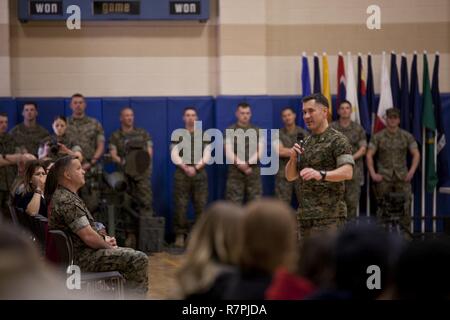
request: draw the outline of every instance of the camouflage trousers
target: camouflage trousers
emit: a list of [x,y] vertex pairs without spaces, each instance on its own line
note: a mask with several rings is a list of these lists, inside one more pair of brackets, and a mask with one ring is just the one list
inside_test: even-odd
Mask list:
[[[402,227],[406,230],[410,230],[411,218],[411,184],[395,177],[391,180],[387,181],[384,179],[380,182],[375,184],[375,190],[376,194],[377,202],[380,203],[385,195],[390,192],[402,193],[405,195],[404,216],[400,217],[399,221]],[[380,217],[381,210],[377,210],[377,216]]]
[[139,207],[143,208],[146,211],[153,211],[152,208],[153,197],[152,190],[150,182],[150,177],[148,175],[133,179],[128,179],[130,187],[129,186],[129,191],[133,196]]
[[345,181],[345,192],[344,199],[346,203],[347,209],[347,219],[350,220],[356,218],[358,205],[360,200],[361,188],[359,179],[351,179],[353,180],[349,180]]
[[252,173],[247,176],[234,165],[228,165],[228,174],[226,186],[226,199],[235,203],[242,204],[245,198],[247,202],[260,198],[261,198],[262,194],[262,186],[260,174],[260,168],[257,166],[252,166]]
[[300,239],[305,238],[318,233],[329,232],[334,232],[344,225],[347,219],[346,212],[346,203],[342,200],[334,204],[333,207],[327,206],[319,206],[311,208],[303,208],[299,207],[297,212],[298,214],[298,235]]
[[208,177],[205,169],[200,170],[194,177],[188,177],[181,168],[177,168],[174,175],[174,189],[173,193],[174,209],[174,230],[176,234],[186,234],[189,230],[189,223],[187,217],[187,212],[190,200],[192,200],[195,216],[195,220],[198,220],[206,206],[208,198]]
[[148,290],[148,258],[145,253],[129,248],[120,247],[116,249],[110,249],[86,250],[79,256],[75,258],[75,264],[79,266],[82,272],[98,272],[117,271],[121,273],[126,280],[125,285],[128,294],[133,297],[140,298],[144,298]]
[[[279,199],[285,202],[289,205],[291,204],[293,192],[297,190],[295,184],[299,182],[295,181],[289,182],[284,176],[284,172],[283,170],[283,175],[277,175],[275,181],[275,196]],[[297,199],[298,201],[298,196]]]

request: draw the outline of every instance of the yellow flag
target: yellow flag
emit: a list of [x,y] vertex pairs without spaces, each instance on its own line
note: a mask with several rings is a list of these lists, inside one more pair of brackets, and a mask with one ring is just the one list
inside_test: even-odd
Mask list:
[[332,105],[330,89],[329,70],[328,61],[326,53],[323,53],[322,62],[323,79],[323,83],[322,88],[323,94],[328,100],[329,104],[328,117],[328,121],[331,122],[332,120]]

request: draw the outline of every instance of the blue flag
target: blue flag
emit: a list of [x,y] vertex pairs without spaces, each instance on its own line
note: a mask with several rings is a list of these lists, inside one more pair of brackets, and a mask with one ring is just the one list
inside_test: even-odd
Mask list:
[[377,106],[375,102],[374,84],[373,79],[372,62],[372,58],[370,54],[368,55],[367,64],[367,69],[368,67],[367,74],[367,86],[366,90],[367,104],[368,109],[370,118],[371,127],[373,127],[373,124],[374,116],[377,112]]
[[431,94],[435,112],[436,127],[437,133],[437,171],[439,180],[438,184],[439,186],[450,180],[450,177],[448,164],[449,164],[447,155],[445,147],[446,145],[446,139],[443,121],[443,117],[442,106],[439,88],[439,55],[436,53],[433,71]]
[[317,55],[315,53],[314,58],[314,93],[320,93],[322,92],[321,87],[320,68],[319,63],[319,59]]
[[390,79],[391,89],[393,106],[396,108],[400,109],[400,87],[398,75],[398,71],[396,59],[396,55],[395,53],[391,53],[391,60]]
[[409,89],[408,78],[407,63],[407,59],[405,55],[402,55],[401,60],[401,94],[400,99],[401,103],[400,107],[401,115],[401,122],[400,124],[403,129],[411,133],[411,122],[409,104]]
[[305,54],[302,58],[302,77],[301,75],[302,81],[302,96],[304,97],[310,95],[311,93],[310,75],[309,70],[308,59],[306,55]]
[[420,144],[422,144],[422,128],[421,123],[422,111],[421,100],[419,92],[418,78],[417,67],[417,54],[414,54],[412,63],[411,68],[410,96],[409,97],[411,117],[412,120],[411,125],[412,133],[414,136],[416,141]]
[[371,135],[371,123],[367,104],[366,89],[365,77],[363,73],[362,59],[361,55],[358,55],[358,80],[357,89],[358,101],[360,117],[360,121],[362,126],[365,130],[367,134]]

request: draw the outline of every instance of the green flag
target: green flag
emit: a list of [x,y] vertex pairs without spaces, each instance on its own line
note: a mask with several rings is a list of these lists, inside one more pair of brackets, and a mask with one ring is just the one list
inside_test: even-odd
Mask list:
[[435,137],[436,123],[434,113],[434,109],[431,92],[429,77],[427,56],[424,53],[423,86],[423,105],[422,124],[425,129],[425,154],[424,158],[425,164],[425,184],[427,192],[433,192],[437,184],[438,179],[437,176],[435,160]]

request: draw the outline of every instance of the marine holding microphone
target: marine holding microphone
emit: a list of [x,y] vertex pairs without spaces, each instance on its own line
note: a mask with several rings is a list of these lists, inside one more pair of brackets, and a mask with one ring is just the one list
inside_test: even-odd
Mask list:
[[354,163],[351,146],[347,138],[341,133],[330,127],[327,120],[329,107],[328,99],[319,92],[303,98],[303,118],[311,134],[305,138],[302,144],[296,143],[291,150],[290,158],[286,166],[285,174],[288,181],[300,180],[296,185],[296,193],[300,196],[299,200],[298,215],[299,235],[303,238],[319,232],[336,229],[341,225],[345,223],[347,212],[344,196],[345,189],[344,180],[352,180]]

